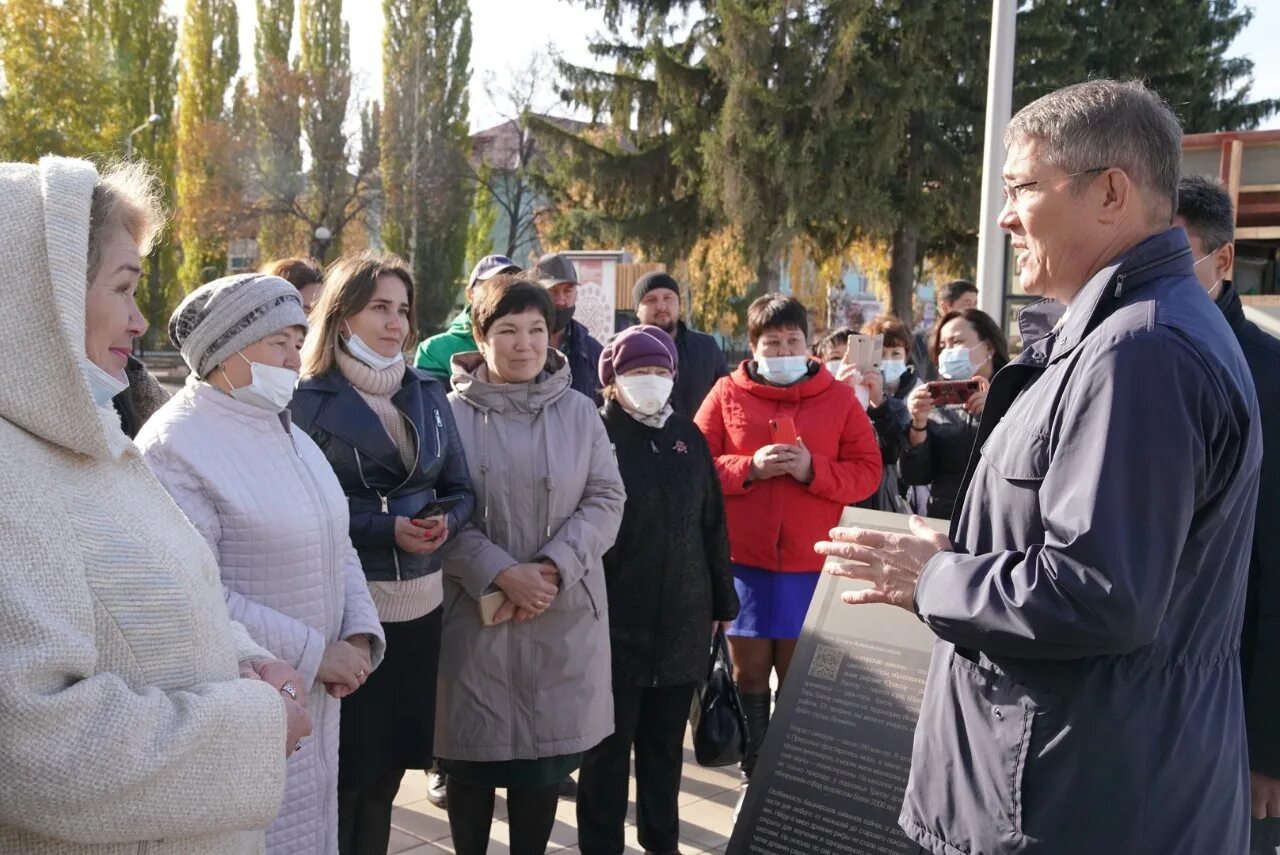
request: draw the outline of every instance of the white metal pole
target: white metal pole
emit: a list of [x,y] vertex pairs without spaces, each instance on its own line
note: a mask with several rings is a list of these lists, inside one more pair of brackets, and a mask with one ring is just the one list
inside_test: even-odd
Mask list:
[[982,191],[978,243],[977,280],[980,307],[1003,325],[1006,242],[998,222],[1003,203],[1003,186],[1002,171],[1006,154],[1003,142],[1004,129],[1011,118],[1017,0],[993,0],[984,143]]

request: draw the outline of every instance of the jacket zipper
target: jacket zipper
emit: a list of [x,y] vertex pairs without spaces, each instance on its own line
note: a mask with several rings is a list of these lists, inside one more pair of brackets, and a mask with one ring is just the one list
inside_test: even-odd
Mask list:
[[434,409],[435,427],[436,453],[437,458],[443,458],[442,434],[441,436],[443,426],[441,416],[438,409]]
[[1127,277],[1139,274],[1186,254],[1191,254],[1191,250],[1188,246],[1182,249],[1175,251],[1131,270],[1118,274],[1116,278],[1116,287],[1113,295],[1117,300],[1122,296],[1124,283]]

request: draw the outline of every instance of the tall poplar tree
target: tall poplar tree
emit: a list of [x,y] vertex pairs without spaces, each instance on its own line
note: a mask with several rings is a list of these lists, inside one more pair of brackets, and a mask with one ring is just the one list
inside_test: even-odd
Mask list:
[[418,327],[424,334],[439,327],[449,310],[463,274],[468,221],[473,195],[468,176],[468,86],[470,78],[471,18],[467,0],[384,0],[384,94],[382,110],[381,172],[385,198],[382,225],[385,246],[409,260],[415,274]]
[[178,282],[188,291],[202,283],[202,271],[209,266],[220,272],[234,225],[243,214],[242,195],[242,164],[237,161],[236,140],[229,127],[228,91],[240,65],[235,0],[187,0],[179,46],[177,159],[175,232],[183,254]]
[[256,94],[254,100],[256,116],[256,153],[257,187],[262,208],[258,236],[260,254],[264,260],[301,252],[307,245],[298,221],[290,209],[302,191],[301,118],[301,88],[299,76],[291,61],[290,52],[295,16],[295,0],[256,0],[257,24],[254,50],[256,74]]

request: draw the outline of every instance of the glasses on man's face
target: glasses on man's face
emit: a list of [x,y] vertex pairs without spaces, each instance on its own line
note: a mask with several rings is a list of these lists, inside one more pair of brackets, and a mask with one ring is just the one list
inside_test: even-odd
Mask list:
[[1002,188],[1006,204],[1017,206],[1022,191],[1044,183],[1056,183],[1065,181],[1081,175],[1103,172],[1111,168],[1105,166],[1085,170],[1053,178],[1039,179],[1012,185],[1006,185]]

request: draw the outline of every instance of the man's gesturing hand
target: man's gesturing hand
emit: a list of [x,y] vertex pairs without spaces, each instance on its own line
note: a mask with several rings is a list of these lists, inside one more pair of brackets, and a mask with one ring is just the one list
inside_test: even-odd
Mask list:
[[912,534],[897,534],[857,528],[835,528],[830,531],[831,540],[816,543],[815,552],[856,563],[840,565],[829,570],[832,574],[872,582],[873,588],[843,593],[842,599],[846,604],[887,603],[914,612],[915,592],[919,577],[926,563],[937,553],[952,549],[948,538],[929,527],[919,516],[911,516],[909,523]]

